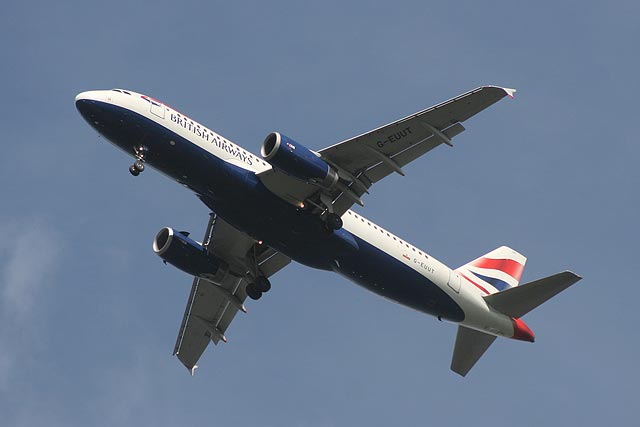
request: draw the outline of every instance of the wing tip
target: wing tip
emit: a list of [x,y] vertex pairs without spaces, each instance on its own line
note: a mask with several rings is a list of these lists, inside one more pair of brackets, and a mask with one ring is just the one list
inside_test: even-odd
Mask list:
[[517,90],[516,89],[503,87],[504,88],[502,88],[511,99],[513,99]]
[[452,361],[450,368],[451,371],[455,373],[461,377],[466,377],[466,376],[470,370],[470,368],[468,369],[464,369],[460,367],[454,365],[454,364]]
[[515,92],[516,94],[517,90],[513,88],[509,88],[495,85],[484,86],[488,88],[498,89],[504,91],[504,93],[512,99],[515,97]]
[[575,283],[583,279],[583,277],[570,270],[566,270],[562,273],[571,276]]

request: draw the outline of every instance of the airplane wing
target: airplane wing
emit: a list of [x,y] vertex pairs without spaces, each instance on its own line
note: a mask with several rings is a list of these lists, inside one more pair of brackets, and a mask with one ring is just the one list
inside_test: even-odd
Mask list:
[[197,362],[211,340],[217,345],[221,341],[226,342],[226,330],[239,310],[246,312],[244,302],[246,298],[247,272],[251,271],[254,275],[261,274],[268,278],[290,263],[290,259],[267,246],[258,244],[249,236],[237,230],[215,214],[211,215],[203,243],[209,252],[229,264],[229,270],[221,277],[216,277],[215,283],[195,277],[193,283],[173,353],[193,375]]
[[262,174],[261,178],[267,187],[284,199],[289,201],[318,200],[317,206],[327,205],[326,200],[331,200],[333,211],[340,216],[355,203],[362,204],[361,198],[374,183],[395,172],[404,176],[403,167],[441,144],[452,145],[451,139],[465,130],[461,123],[500,100],[506,96],[512,97],[516,90],[493,86],[483,86],[437,105],[319,151],[321,158],[336,169],[340,178],[339,184],[327,191],[276,171]]

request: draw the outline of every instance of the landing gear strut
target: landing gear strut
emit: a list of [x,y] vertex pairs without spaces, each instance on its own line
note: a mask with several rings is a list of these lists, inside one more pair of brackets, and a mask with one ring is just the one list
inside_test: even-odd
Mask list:
[[268,292],[271,288],[270,281],[266,277],[262,276],[258,276],[254,282],[249,283],[246,287],[246,292],[248,297],[254,300],[257,300],[261,298],[262,294]]
[[147,151],[146,147],[141,145],[134,148],[135,155],[137,160],[129,167],[129,171],[133,176],[137,176],[144,171],[145,167],[144,162],[144,158]]

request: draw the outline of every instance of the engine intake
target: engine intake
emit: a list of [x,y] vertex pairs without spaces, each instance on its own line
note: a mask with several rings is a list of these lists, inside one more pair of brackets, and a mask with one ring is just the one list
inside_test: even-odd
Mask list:
[[153,243],[153,248],[154,252],[167,262],[179,269],[191,275],[211,280],[226,269],[226,263],[218,258],[209,255],[204,247],[186,236],[186,235],[176,231],[169,227],[163,227],[157,234]]
[[319,185],[325,188],[329,188],[336,184],[339,178],[337,172],[314,152],[302,145],[283,135],[278,132],[272,132],[265,139],[261,148],[261,154],[264,159],[280,170],[294,177],[304,181]]

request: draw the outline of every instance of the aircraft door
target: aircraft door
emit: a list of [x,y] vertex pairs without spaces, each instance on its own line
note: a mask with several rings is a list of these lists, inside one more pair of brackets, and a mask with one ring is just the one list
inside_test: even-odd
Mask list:
[[449,275],[448,286],[453,289],[456,293],[460,293],[461,283],[461,278],[459,274],[455,271],[451,270]]
[[150,112],[159,117],[163,119],[164,119],[165,113],[165,108],[163,104],[159,101],[156,100],[152,98],[149,98],[150,102]]

